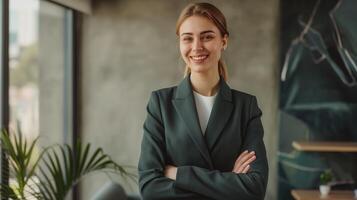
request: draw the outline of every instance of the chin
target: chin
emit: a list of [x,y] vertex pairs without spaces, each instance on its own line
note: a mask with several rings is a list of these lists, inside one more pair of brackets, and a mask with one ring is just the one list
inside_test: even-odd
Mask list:
[[208,67],[204,65],[194,65],[192,66],[191,64],[191,72],[198,73],[205,73],[209,71],[210,70],[209,67]]

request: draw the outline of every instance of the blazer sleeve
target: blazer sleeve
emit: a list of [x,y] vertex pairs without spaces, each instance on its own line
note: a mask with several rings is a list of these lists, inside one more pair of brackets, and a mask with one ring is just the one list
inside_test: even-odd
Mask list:
[[162,123],[160,111],[159,100],[157,95],[154,91],[151,95],[147,108],[147,116],[143,126],[144,130],[144,133],[141,146],[141,151],[138,168],[139,174],[139,187],[143,200],[149,200],[153,199],[157,200],[162,199],[168,200],[173,199],[185,199],[189,200],[196,199],[209,199],[202,196],[186,190],[173,187],[174,181],[164,176],[164,170],[166,165],[165,156],[166,158],[164,131],[164,127]]
[[178,167],[177,177],[176,179],[175,186],[179,188],[191,191],[197,193],[207,195],[216,200],[224,199],[228,200],[232,199],[249,200],[260,200],[264,199],[268,178],[268,165],[266,156],[266,152],[263,140],[263,129],[260,117],[261,117],[262,113],[258,107],[256,98],[252,97],[250,104],[249,119],[246,128],[242,151],[247,150],[251,151],[254,150],[257,158],[251,165],[249,172],[245,174],[237,174],[233,172],[221,172],[217,170],[210,170],[193,166],[186,166]]

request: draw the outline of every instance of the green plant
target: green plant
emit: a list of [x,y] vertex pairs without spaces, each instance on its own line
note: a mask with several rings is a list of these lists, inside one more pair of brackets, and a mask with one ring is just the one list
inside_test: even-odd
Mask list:
[[329,184],[332,180],[332,172],[329,170],[325,170],[325,171],[321,173],[320,178],[320,183],[321,185],[325,185]]
[[[33,157],[34,148],[37,141],[36,139],[30,144],[22,138],[22,134],[19,134],[18,138],[15,134],[12,139],[6,131],[2,131],[1,136],[1,144],[8,158],[10,169],[10,176],[13,176],[15,179],[16,185],[12,187],[9,185],[1,185],[1,195],[7,196],[8,198],[15,199],[25,199],[25,194],[26,186],[29,182],[32,177],[34,176],[36,167],[41,159],[42,155],[45,151],[40,155],[37,159]],[[36,164],[30,165],[30,161],[33,161],[34,159]]]
[[84,145],[79,141],[74,147],[67,145],[54,145],[41,150],[39,156],[36,157],[34,151],[38,138],[31,142],[24,139],[21,133],[17,134],[9,134],[5,131],[1,131],[1,145],[8,157],[9,165],[9,175],[15,179],[15,184],[5,185],[1,185],[0,191],[2,196],[17,200],[35,199],[44,200],[64,200],[66,196],[74,185],[75,185],[86,175],[94,172],[115,173],[125,178],[135,179],[135,175],[126,171],[123,166],[119,165],[114,161],[100,148],[93,149],[89,143]]

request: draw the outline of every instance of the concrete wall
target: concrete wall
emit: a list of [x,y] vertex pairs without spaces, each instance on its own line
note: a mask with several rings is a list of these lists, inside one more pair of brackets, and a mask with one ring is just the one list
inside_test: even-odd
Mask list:
[[[150,92],[155,89],[175,85],[181,80],[184,65],[179,56],[178,43],[175,33],[175,23],[180,11],[190,1],[174,0],[153,0],[149,1],[139,0],[98,0],[93,2],[93,14],[83,16],[81,44],[82,51],[81,58],[82,65],[81,74],[82,100],[82,134],[84,139],[104,148],[113,158],[120,163],[136,166],[138,161],[142,134],[142,125],[146,115],[145,108]],[[224,56],[229,69],[231,87],[256,95],[263,113],[263,122],[265,130],[265,141],[268,153],[270,168],[270,177],[267,195],[267,199],[276,199],[276,181],[277,117],[278,67],[278,18],[279,4],[278,0],[258,0],[254,1],[234,0],[214,1],[214,4],[221,9],[227,18],[231,35],[228,46]],[[109,179],[104,175],[95,175],[83,181],[82,190],[82,199],[88,199]],[[132,188],[125,186],[128,191],[137,192],[137,186],[132,184]],[[111,178],[115,180],[121,180],[115,177]]]

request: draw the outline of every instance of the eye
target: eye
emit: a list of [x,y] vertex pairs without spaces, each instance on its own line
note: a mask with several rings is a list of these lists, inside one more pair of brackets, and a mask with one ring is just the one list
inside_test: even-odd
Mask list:
[[187,42],[191,42],[193,40],[192,37],[184,37],[183,36],[182,41]]
[[201,38],[205,41],[208,41],[213,39],[215,37],[212,35],[205,35]]

